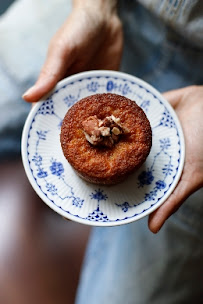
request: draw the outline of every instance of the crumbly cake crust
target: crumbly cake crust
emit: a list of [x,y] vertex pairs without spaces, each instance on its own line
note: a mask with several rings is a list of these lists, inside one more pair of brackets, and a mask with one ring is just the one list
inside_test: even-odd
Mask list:
[[[114,184],[123,180],[131,173],[140,167],[146,159],[150,151],[152,143],[152,133],[149,121],[141,108],[133,101],[125,97],[115,94],[108,93],[106,94],[96,94],[82,99],[72,106],[66,114],[63,121],[60,137],[61,144],[64,155],[68,161],[81,177],[90,182],[98,184]],[[119,140],[112,148],[104,147],[96,147],[91,145],[86,139],[83,131],[82,122],[90,116],[96,115],[100,119],[113,115],[120,118],[121,122],[130,132],[121,136]]]

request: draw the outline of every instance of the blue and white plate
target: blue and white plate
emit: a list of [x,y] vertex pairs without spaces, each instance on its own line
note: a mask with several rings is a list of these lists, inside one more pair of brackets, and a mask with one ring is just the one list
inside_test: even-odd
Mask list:
[[[140,79],[123,73],[111,71],[92,71],[78,74],[61,81],[47,97],[33,107],[26,121],[22,138],[22,155],[24,167],[30,182],[37,193],[46,204],[65,218],[85,224],[97,226],[114,226],[133,222],[147,215],[156,209],[167,199],[178,183],[183,168],[185,151],[183,132],[174,110],[158,91]],[[146,161],[139,170],[122,183],[112,186],[100,186],[88,183],[78,177],[63,155],[60,143],[60,130],[63,119],[68,109],[76,102],[82,98],[92,94],[109,92],[123,95],[135,101],[145,112],[151,124],[153,136],[153,142],[151,151]]]

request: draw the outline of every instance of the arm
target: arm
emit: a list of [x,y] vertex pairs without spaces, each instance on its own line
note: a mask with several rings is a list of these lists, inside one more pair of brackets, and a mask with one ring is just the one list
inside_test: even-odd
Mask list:
[[93,69],[118,69],[120,64],[123,41],[122,28],[121,23],[117,15],[116,7],[117,1],[115,0],[74,0],[72,12],[60,29],[57,32],[51,40],[48,48],[47,57],[38,79],[34,86],[27,91],[23,96],[24,99],[29,102],[36,102],[53,88],[57,82],[67,76],[81,71]]
[[154,233],[158,232],[165,222],[184,202],[190,195],[202,187],[203,187],[203,86],[193,86],[168,92],[164,94],[165,98],[169,101],[176,111],[182,125],[185,138],[186,152],[185,164],[181,178],[173,193],[170,196],[165,203],[149,216],[149,229]]

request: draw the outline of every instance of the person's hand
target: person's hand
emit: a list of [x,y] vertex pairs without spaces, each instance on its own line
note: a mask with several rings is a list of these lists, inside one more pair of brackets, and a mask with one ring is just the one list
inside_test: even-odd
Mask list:
[[117,15],[116,8],[116,0],[75,0],[73,9],[71,14],[61,28],[57,32],[50,42],[48,50],[47,57],[36,84],[27,91],[23,96],[24,99],[29,102],[36,102],[53,88],[58,81],[69,75],[86,70],[97,69],[104,69],[115,70],[119,68],[121,57],[123,42],[122,28],[120,20]]
[[173,214],[190,195],[203,186],[203,86],[193,86],[185,88],[164,93],[164,96],[171,104],[174,108],[182,125],[185,138],[186,152],[185,164],[181,178],[178,184],[173,192],[164,204],[160,206],[157,210],[150,214],[148,224],[150,229],[153,233],[157,233],[163,225],[166,220]]

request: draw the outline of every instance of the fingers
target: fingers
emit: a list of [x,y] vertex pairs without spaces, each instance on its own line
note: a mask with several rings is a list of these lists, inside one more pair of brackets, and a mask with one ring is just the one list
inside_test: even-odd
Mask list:
[[171,104],[173,108],[175,108],[182,97],[182,96],[184,89],[177,89],[179,90],[174,90],[166,92],[163,94],[164,98]]
[[191,92],[196,89],[196,86],[189,86],[189,87],[173,90],[163,93],[164,98],[172,105],[172,107],[176,108],[179,103],[181,100],[181,99],[185,97],[185,95]]
[[49,49],[45,63],[41,71],[38,79],[34,86],[25,92],[23,96],[23,99],[29,102],[36,102],[40,99],[52,89],[56,85],[58,81],[62,79],[66,72],[68,68],[72,63],[74,59],[73,49],[69,48],[58,41],[51,43]]
[[149,215],[148,224],[149,228],[153,233],[157,233],[161,228],[164,224],[167,219],[175,212],[178,210],[178,209],[182,204],[191,194],[197,190],[195,185],[188,181],[181,180],[178,185],[170,196],[163,205],[162,205],[155,211]]

